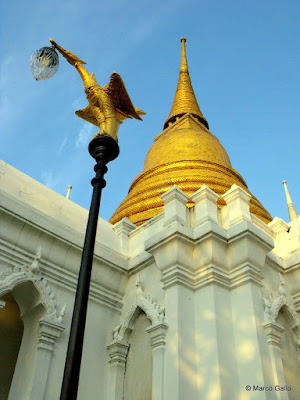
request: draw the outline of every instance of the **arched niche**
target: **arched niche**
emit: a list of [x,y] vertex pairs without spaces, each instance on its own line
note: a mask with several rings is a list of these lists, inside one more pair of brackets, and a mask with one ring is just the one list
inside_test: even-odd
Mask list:
[[[113,338],[113,342],[107,347],[110,358],[110,372],[109,391],[108,400],[116,400],[149,399],[154,398],[157,400],[163,399],[164,383],[164,355],[166,340],[166,335],[168,326],[164,320],[164,311],[152,297],[144,293],[138,281],[137,288],[137,295],[134,302],[131,306],[128,311],[122,314],[120,320],[121,324],[114,329]],[[130,383],[130,376],[125,381],[127,364],[130,351],[134,352],[134,348],[138,349],[137,354],[133,355],[132,370],[132,375],[134,372],[134,360],[138,360],[139,368],[138,374],[142,374],[143,368],[141,358],[143,357],[142,348],[149,349],[149,343],[151,350],[151,355],[147,349],[145,354],[148,360],[147,365],[153,372],[147,370],[146,377],[147,385],[151,383],[151,388],[144,393],[145,397],[134,397],[134,378]],[[128,387],[124,390],[125,385],[129,385],[132,384],[132,389]],[[141,385],[138,389],[139,396],[141,396]],[[150,372],[152,373],[152,380],[149,377]]]
[[[291,294],[283,277],[279,273],[278,285],[278,289],[270,294],[270,298],[264,298],[265,307],[264,314],[264,327],[271,357],[271,361],[274,383],[275,385],[297,387],[300,373],[299,355],[300,335],[300,321]],[[298,396],[295,392],[289,391],[288,398],[292,400],[298,399]]]
[[[15,365],[12,379],[9,391],[9,395],[3,398],[10,400],[23,400],[25,396],[30,396],[30,400],[39,400],[44,397],[50,362],[55,342],[64,328],[61,322],[64,313],[64,309],[58,314],[56,310],[54,294],[41,273],[38,268],[38,257],[36,257],[30,265],[24,265],[5,270],[0,276],[0,297],[5,298],[7,296],[14,299],[19,311],[19,316],[22,321],[24,328],[16,364]],[[6,304],[4,299],[4,306],[2,310],[5,310]]]
[[[286,384],[292,388],[296,388],[299,386],[300,366],[300,362],[299,351],[298,347],[299,339],[297,341],[297,334],[295,331],[295,322],[287,306],[283,305],[279,311],[278,315],[276,319],[276,323],[280,325],[283,329],[280,339],[280,343],[282,355],[282,360],[283,368]],[[289,400],[298,400],[297,390],[292,390],[289,394]]]
[[131,321],[130,328],[127,332],[128,334],[127,342],[129,347],[126,359],[126,365],[124,377],[124,400],[152,400],[152,366],[153,362],[152,357],[151,339],[147,331],[147,330],[151,325],[151,321],[148,319],[146,314],[138,307],[133,317],[135,319]]
[[0,400],[7,400],[9,393],[14,373],[23,335],[24,326],[20,314],[20,309],[14,298],[11,294],[7,294],[1,298],[0,323],[0,352],[1,356],[0,369]]

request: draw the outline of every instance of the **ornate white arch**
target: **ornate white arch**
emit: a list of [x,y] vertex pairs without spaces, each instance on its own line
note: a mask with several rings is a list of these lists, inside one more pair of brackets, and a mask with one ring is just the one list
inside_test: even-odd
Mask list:
[[[50,369],[51,358],[55,348],[56,340],[64,329],[62,321],[65,311],[66,305],[63,306],[60,312],[57,312],[55,296],[39,268],[41,256],[41,248],[38,248],[37,252],[30,264],[19,265],[7,269],[0,274],[0,296],[4,295],[16,288],[23,283],[31,283],[39,294],[39,304],[44,305],[45,313],[40,320],[35,320],[34,324],[38,324],[38,332],[36,346],[29,342],[32,351],[36,353],[35,363],[31,364],[33,378],[31,386],[31,399],[36,400],[44,398],[46,387],[47,379]],[[13,381],[10,390],[12,398],[19,398],[20,388],[18,384]],[[22,365],[26,356],[26,347],[21,346],[17,363]],[[30,325],[25,325],[24,329],[31,329]],[[22,375],[22,369],[19,368],[17,373]],[[38,313],[37,318],[41,317]]]
[[278,316],[280,310],[285,306],[286,310],[288,314],[289,318],[288,318],[296,335],[298,340],[300,339],[300,320],[297,313],[293,300],[292,296],[282,275],[279,273],[278,289],[272,293],[268,298],[264,298],[264,302],[265,306],[264,311],[264,323],[275,323]]
[[152,324],[146,330],[150,336],[152,351],[153,369],[152,393],[156,392],[155,397],[158,400],[163,399],[164,387],[163,373],[164,371],[164,351],[166,343],[166,336],[168,325],[165,321],[165,311],[151,295],[144,292],[139,277],[137,277],[136,288],[136,297],[128,311],[121,315],[120,324],[113,330],[113,342],[107,347],[110,358],[110,371],[109,394],[109,400],[123,400],[123,384],[126,368],[126,362],[129,349],[128,337],[133,328],[135,322],[140,314],[141,310],[145,312]]
[[264,323],[263,323],[271,357],[271,364],[274,378],[274,382],[282,382],[282,385],[286,385],[282,359],[281,340],[284,329],[281,325],[276,322],[280,310],[284,307],[284,311],[287,317],[287,319],[294,333],[296,340],[296,349],[299,359],[300,323],[292,296],[281,274],[279,272],[278,286],[277,290],[270,294],[269,298],[264,298],[265,309],[264,310]]
[[0,274],[0,297],[5,295],[19,285],[26,282],[32,282],[32,283],[40,295],[40,302],[44,307],[46,311],[45,317],[52,321],[60,323],[61,322],[65,312],[66,305],[63,306],[60,312],[57,312],[56,305],[56,300],[53,292],[39,269],[39,263],[41,256],[41,249],[39,248],[31,264],[25,264],[21,266],[14,266],[13,268],[9,268]]
[[156,325],[160,323],[164,322],[165,313],[165,309],[159,305],[155,299],[149,294],[146,294],[143,289],[140,282],[139,278],[138,276],[136,285],[137,289],[137,294],[134,302],[131,306],[129,310],[121,318],[121,324],[116,327],[113,332],[113,338],[114,340],[122,342],[131,331],[134,323],[136,319],[140,313],[139,310],[144,311],[148,319],[151,321],[152,325]]

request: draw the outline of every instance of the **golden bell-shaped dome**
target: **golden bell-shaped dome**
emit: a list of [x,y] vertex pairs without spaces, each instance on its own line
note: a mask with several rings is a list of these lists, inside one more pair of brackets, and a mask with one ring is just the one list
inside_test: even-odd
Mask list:
[[[187,65],[185,49],[185,39],[181,38],[182,48],[180,74],[173,105],[169,116],[165,123],[163,131],[154,138],[154,142],[146,157],[143,170],[134,180],[131,185],[127,196],[117,209],[109,221],[114,224],[126,217],[138,226],[152,218],[163,210],[163,202],[160,197],[175,184],[183,191],[190,196],[204,184],[218,194],[222,195],[235,183],[251,195],[250,204],[250,211],[266,223],[272,220],[270,215],[248,189],[246,183],[239,173],[232,168],[228,154],[218,140],[208,129],[208,124],[200,110],[192,88]],[[225,203],[220,195],[218,202],[218,206],[222,207]],[[189,199],[188,206],[192,206],[193,202]]]

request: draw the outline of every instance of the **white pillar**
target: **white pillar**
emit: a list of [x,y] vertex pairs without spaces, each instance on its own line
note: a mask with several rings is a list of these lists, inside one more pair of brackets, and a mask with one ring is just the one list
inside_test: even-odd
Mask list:
[[[271,369],[271,360],[263,326],[264,314],[262,291],[262,276],[261,271],[265,264],[266,256],[273,247],[273,242],[272,238],[264,234],[259,237],[260,231],[252,224],[245,221],[240,224],[233,227],[228,230],[228,249],[227,253],[228,269],[231,282],[231,300],[234,337],[236,349],[235,352],[237,362],[239,379],[240,396],[244,396],[247,400],[270,399],[274,398],[274,390],[257,391],[252,390],[253,386],[264,387],[270,387],[274,384]],[[251,391],[246,392],[245,386],[251,386]]]
[[166,316],[169,326],[167,334],[167,340],[165,353],[164,396],[164,400],[184,400],[182,399],[194,400],[198,400],[198,381],[199,377],[197,369],[197,357],[195,341],[194,299],[194,294],[193,289],[174,281],[165,288],[165,300]]
[[110,370],[109,387],[108,400],[123,400],[124,382],[125,368],[127,355],[129,350],[129,345],[127,344],[116,341],[111,344],[107,347],[109,353],[110,359]]
[[152,382],[152,400],[164,400],[164,357],[166,341],[166,333],[169,326],[165,323],[159,323],[155,325],[152,325],[146,329],[149,334],[151,338],[152,356],[153,361]]
[[204,399],[224,400],[231,399],[237,400],[237,394],[240,388],[238,378],[237,365],[235,353],[235,343],[233,331],[231,312],[230,288],[220,284],[215,276],[215,281],[201,287],[195,292],[195,326],[197,350],[197,358],[199,382],[199,398]]
[[60,323],[53,321],[49,319],[43,319],[39,321],[39,326],[38,349],[37,354],[36,369],[32,389],[31,400],[40,400],[44,399],[49,371],[50,367],[51,358],[54,351],[55,343],[57,339],[60,335],[64,328]]
[[[237,361],[240,387],[240,394],[249,400],[266,399],[264,400],[274,399],[274,394],[273,379],[271,369],[271,362],[262,324],[263,318],[263,302],[260,284],[254,283],[254,279],[251,272],[244,271],[244,282],[240,282],[231,290],[232,310],[235,342],[236,348],[235,352]],[[252,386],[267,387],[272,387],[272,392],[268,391],[254,391]],[[245,395],[245,387],[249,385],[252,390],[247,392],[247,398]]]
[[[286,382],[285,377],[282,360],[281,339],[282,332],[284,331],[284,328],[278,324],[274,322],[268,322],[263,324],[267,338],[268,343],[270,352],[272,369],[274,381],[274,385],[286,386]],[[288,400],[288,391],[276,391],[276,400]]]

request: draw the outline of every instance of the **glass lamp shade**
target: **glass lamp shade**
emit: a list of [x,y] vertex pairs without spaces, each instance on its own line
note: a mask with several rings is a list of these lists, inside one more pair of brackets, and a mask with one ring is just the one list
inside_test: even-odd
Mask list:
[[59,66],[59,59],[58,55],[54,49],[50,47],[43,47],[33,53],[30,59],[30,65],[33,75],[36,80],[48,79],[52,77],[57,71]]

